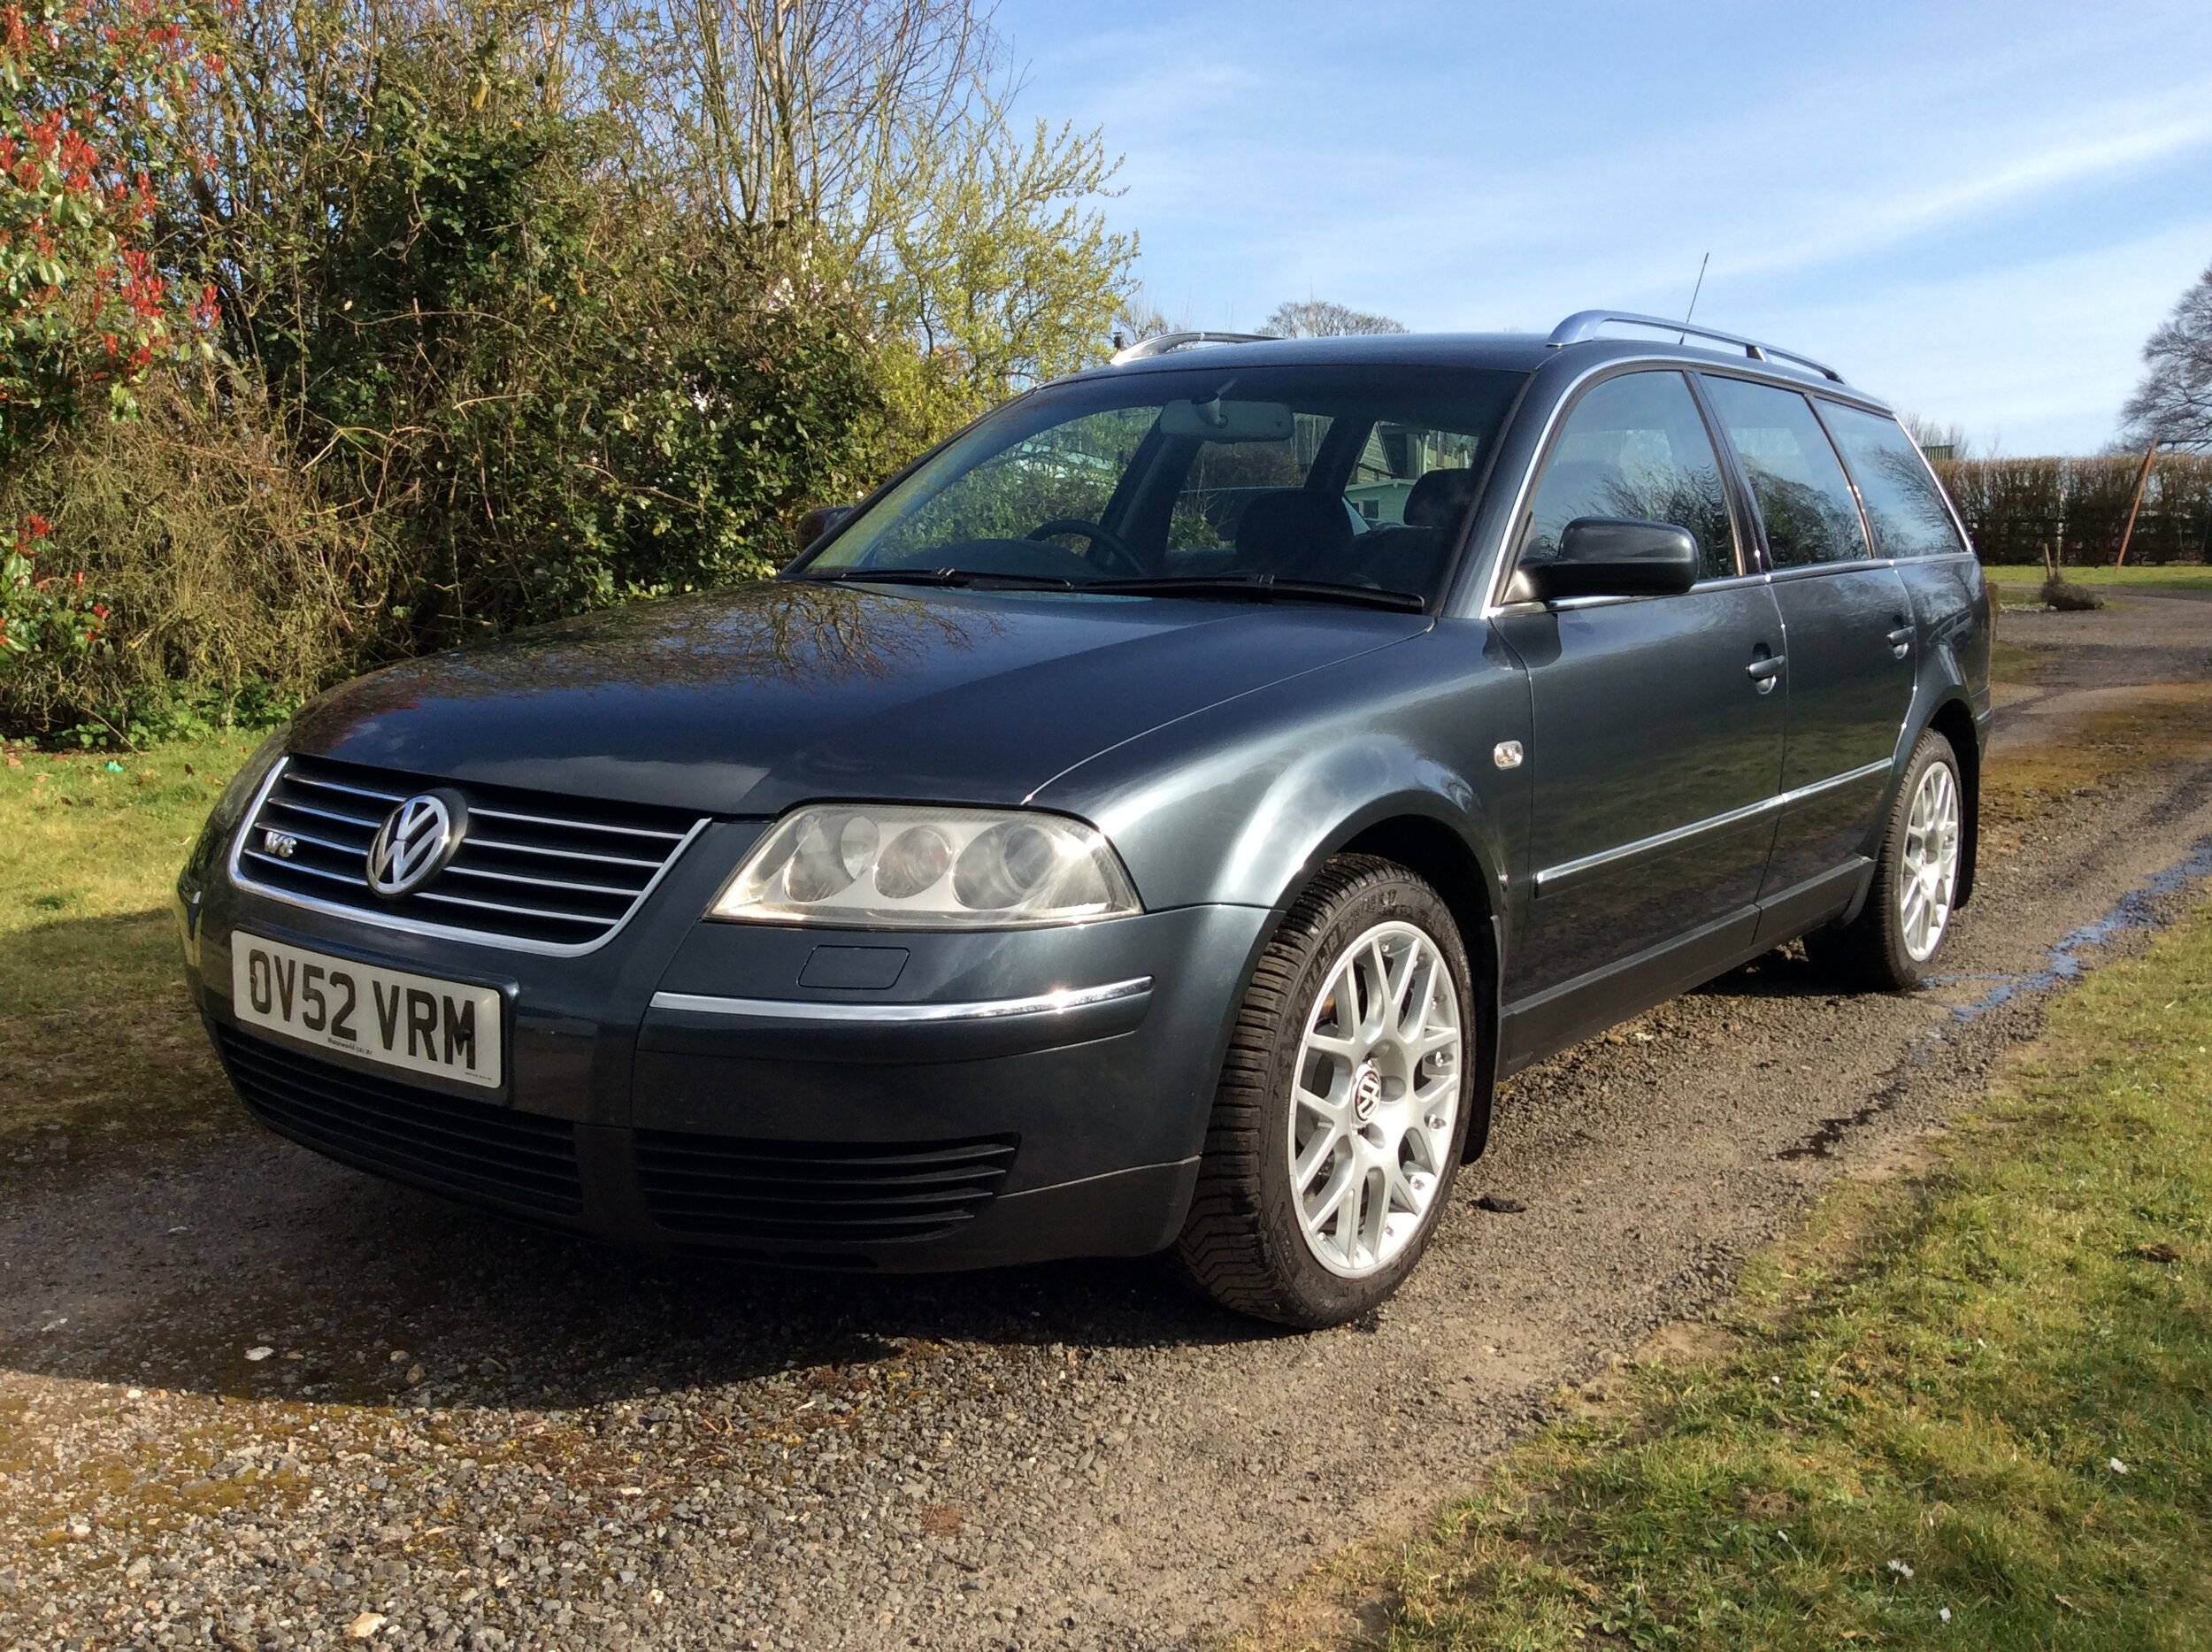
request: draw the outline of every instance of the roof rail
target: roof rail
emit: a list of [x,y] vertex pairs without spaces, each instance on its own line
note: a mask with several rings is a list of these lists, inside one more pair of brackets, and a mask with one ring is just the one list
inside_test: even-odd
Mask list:
[[1845,381],[1835,369],[1808,356],[1690,322],[1634,313],[1593,310],[1574,313],[1560,322],[1548,336],[1548,346],[1554,348],[1592,339],[1607,325],[1623,324],[1677,332],[1742,349],[1749,359],[1756,361],[1779,360],[1807,368],[1838,384]]
[[1198,345],[1266,342],[1272,335],[1214,331],[1174,331],[1151,336],[1118,350],[1110,357],[1110,365],[1118,365],[1146,359]]

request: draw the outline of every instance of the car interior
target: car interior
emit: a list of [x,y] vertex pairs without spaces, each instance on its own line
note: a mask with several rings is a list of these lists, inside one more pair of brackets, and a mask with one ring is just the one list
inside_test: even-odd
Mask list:
[[1457,417],[1438,418],[1436,387],[1399,406],[1362,397],[1260,398],[1233,381],[1213,394],[1094,411],[1036,426],[968,458],[957,449],[992,430],[989,419],[863,514],[805,571],[854,579],[867,570],[939,571],[1069,584],[1185,580],[1227,583],[1294,581],[1420,596],[1439,581],[1477,492],[1477,466],[1504,404],[1503,374],[1462,374]]

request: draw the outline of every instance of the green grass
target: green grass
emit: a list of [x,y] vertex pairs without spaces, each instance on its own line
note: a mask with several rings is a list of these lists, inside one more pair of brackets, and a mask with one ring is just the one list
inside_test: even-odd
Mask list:
[[[2063,566],[2062,572],[2068,581],[2084,586],[2190,591],[2212,595],[2212,565],[2196,565],[2112,566]],[[2045,578],[2040,566],[2004,565],[1985,567],[1986,580],[1999,588],[2007,600],[2032,600]]]
[[2165,1648],[2212,1647],[2212,904],[2139,960],[2102,969],[2054,1008],[2051,1031],[1992,1101],[1955,1131],[1923,1180],[1847,1184],[1823,1203],[1809,1229],[1752,1268],[1715,1352],[1631,1368],[1606,1398],[1507,1456],[1481,1496],[1455,1507],[1400,1551],[1342,1564],[1309,1587],[1329,1605],[1286,1603],[1248,1645],[1383,1644],[1401,1651],[1581,1647]]
[[11,749],[0,772],[0,1046],[9,1080],[0,1090],[0,1143],[12,1161],[45,1158],[65,1137],[127,1137],[151,1130],[204,1127],[230,1120],[219,1077],[184,993],[169,901],[173,878],[221,786],[257,742],[254,734],[236,733],[123,757]]

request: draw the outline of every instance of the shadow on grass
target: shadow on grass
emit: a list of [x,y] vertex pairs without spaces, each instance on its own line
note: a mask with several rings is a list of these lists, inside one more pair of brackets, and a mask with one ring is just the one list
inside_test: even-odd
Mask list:
[[43,1176],[75,1163],[95,1147],[158,1148],[169,1141],[236,1126],[239,1118],[185,988],[172,918],[157,909],[115,916],[59,919],[18,929],[0,946],[0,1053],[9,1081],[0,1090],[0,1187],[28,1170]]

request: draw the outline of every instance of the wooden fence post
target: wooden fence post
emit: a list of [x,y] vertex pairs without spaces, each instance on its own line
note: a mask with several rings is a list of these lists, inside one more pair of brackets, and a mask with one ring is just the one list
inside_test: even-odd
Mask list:
[[2129,511],[2115,563],[2116,567],[2124,566],[2154,460],[2161,443],[2159,438],[2154,437],[2145,452],[2134,485]]

